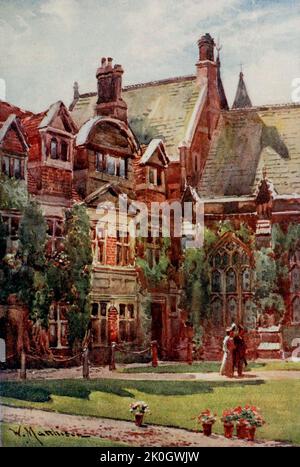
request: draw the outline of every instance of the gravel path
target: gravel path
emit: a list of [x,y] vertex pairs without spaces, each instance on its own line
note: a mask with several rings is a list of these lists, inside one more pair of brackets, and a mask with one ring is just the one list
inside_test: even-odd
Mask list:
[[135,426],[133,422],[106,419],[47,412],[42,410],[14,408],[6,406],[1,406],[1,420],[9,423],[18,424],[29,427],[42,427],[45,429],[53,429],[62,432],[74,433],[78,435],[98,437],[115,441],[119,441],[133,446],[146,447],[179,447],[230,447],[235,446],[246,447],[268,447],[289,446],[285,443],[281,443],[273,441],[262,441],[252,442],[239,440],[235,438],[229,440],[222,436],[213,434],[211,437],[205,437],[202,433],[189,431],[181,429],[150,425],[145,426],[140,428]]
[[[129,380],[162,380],[166,381],[191,380],[220,381],[261,380],[271,380],[294,379],[300,379],[300,371],[257,371],[253,370],[245,374],[243,378],[236,377],[229,379],[216,373],[124,373],[116,371],[109,371],[108,367],[92,367],[90,370],[90,379],[103,378]],[[82,367],[71,367],[73,368],[58,369],[27,370],[27,379],[74,379],[82,378]],[[9,380],[19,380],[19,370],[5,370],[0,373],[0,381]]]

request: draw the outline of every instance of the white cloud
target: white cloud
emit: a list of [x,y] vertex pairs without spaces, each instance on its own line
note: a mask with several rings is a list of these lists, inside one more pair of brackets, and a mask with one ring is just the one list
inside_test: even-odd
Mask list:
[[111,56],[125,67],[124,82],[131,83],[193,73],[198,55],[196,41],[204,33],[209,32],[216,38],[220,37],[222,45],[222,69],[226,91],[231,102],[235,93],[240,63],[244,63],[245,77],[253,102],[257,104],[290,100],[290,81],[300,75],[300,5],[294,2],[276,1],[262,2],[238,0],[87,0],[83,2],[76,0],[23,0],[21,9],[17,0],[3,3],[1,7],[0,34],[0,75],[7,80],[7,98],[24,107],[40,110],[61,98],[68,104],[72,97],[72,87],[74,80],[78,80],[82,91],[92,91],[96,89],[95,71],[102,56]]

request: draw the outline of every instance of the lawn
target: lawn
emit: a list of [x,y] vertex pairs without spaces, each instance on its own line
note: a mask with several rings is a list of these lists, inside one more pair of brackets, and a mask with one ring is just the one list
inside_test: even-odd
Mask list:
[[[118,372],[127,373],[208,373],[219,372],[221,364],[220,362],[207,362],[196,362],[190,365],[184,363],[172,364],[163,364],[156,367],[152,367],[151,364],[148,366],[135,366],[123,368],[117,368]],[[254,363],[249,363],[247,370],[256,369],[264,369],[265,363]]]
[[51,435],[51,431],[49,428],[22,426],[14,424],[0,423],[0,437],[3,447],[123,447],[127,444],[119,443],[104,439],[95,437],[83,437],[73,436],[69,433],[67,438],[62,432],[55,432],[60,434],[60,436]]
[[[258,430],[258,437],[268,439],[287,441],[300,445],[300,380],[292,380],[274,381],[235,381],[215,382],[193,381],[137,381],[115,380],[65,380],[13,382],[3,382],[0,389],[3,402],[12,405],[45,409],[65,413],[130,420],[132,416],[129,411],[129,404],[136,400],[144,400],[150,405],[151,413],[146,417],[149,423],[192,429],[196,428],[194,417],[203,409],[208,408],[221,415],[223,409],[239,405],[252,404],[258,406],[267,422],[267,424]],[[219,420],[214,427],[215,432],[222,433],[223,428]]]
[[[118,368],[117,371],[123,373],[208,373],[219,372],[221,363],[213,361],[209,362],[196,362],[190,365],[184,363],[172,364],[162,364],[155,368],[150,365],[148,366],[135,366],[123,368]],[[255,370],[256,371],[300,371],[300,362],[282,361],[272,361],[270,362],[249,362],[247,369],[247,371]]]

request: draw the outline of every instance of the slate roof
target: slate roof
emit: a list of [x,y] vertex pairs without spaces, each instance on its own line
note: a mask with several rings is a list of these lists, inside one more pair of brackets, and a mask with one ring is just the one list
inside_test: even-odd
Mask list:
[[[175,78],[130,86],[124,87],[122,96],[128,106],[128,112],[129,124],[141,144],[148,144],[152,138],[163,138],[168,154],[171,159],[178,159],[178,146],[184,138],[200,92],[200,88],[196,81],[196,76],[192,75],[183,77]],[[71,116],[79,127],[83,125],[88,119],[94,116],[94,109],[97,99],[96,93],[81,94],[79,98],[72,106]]]
[[253,195],[262,176],[263,167],[266,167],[268,179],[272,181],[276,192],[280,195],[300,194],[300,105],[290,104],[286,105],[234,110],[222,113],[216,130],[213,139],[199,189],[200,196],[211,198],[215,197]]

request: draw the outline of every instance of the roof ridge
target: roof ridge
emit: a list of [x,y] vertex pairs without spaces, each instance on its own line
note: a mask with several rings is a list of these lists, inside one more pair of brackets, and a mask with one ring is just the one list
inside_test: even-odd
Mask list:
[[[184,75],[176,77],[167,78],[159,80],[155,80],[147,82],[143,82],[134,84],[127,85],[123,87],[122,91],[125,91],[137,89],[152,86],[156,86],[164,84],[169,84],[178,82],[183,81],[191,81],[196,79],[196,75],[192,74],[188,75]],[[83,93],[79,95],[79,98],[84,98],[93,97],[97,96],[97,92],[86,92],[88,93]]]
[[135,89],[143,87],[154,86],[160,85],[163,84],[167,84],[180,81],[191,81],[196,79],[196,75],[192,74],[194,75],[186,75],[175,77],[167,78],[159,80],[154,80],[152,81],[139,83],[130,85],[124,86],[123,91]]
[[290,103],[270,104],[266,104],[249,107],[239,108],[232,108],[228,110],[225,110],[222,112],[227,113],[232,113],[253,112],[261,110],[265,110],[269,109],[269,110],[281,108],[287,108],[291,107],[294,108],[300,107],[300,102],[295,103],[293,102],[288,102]]

